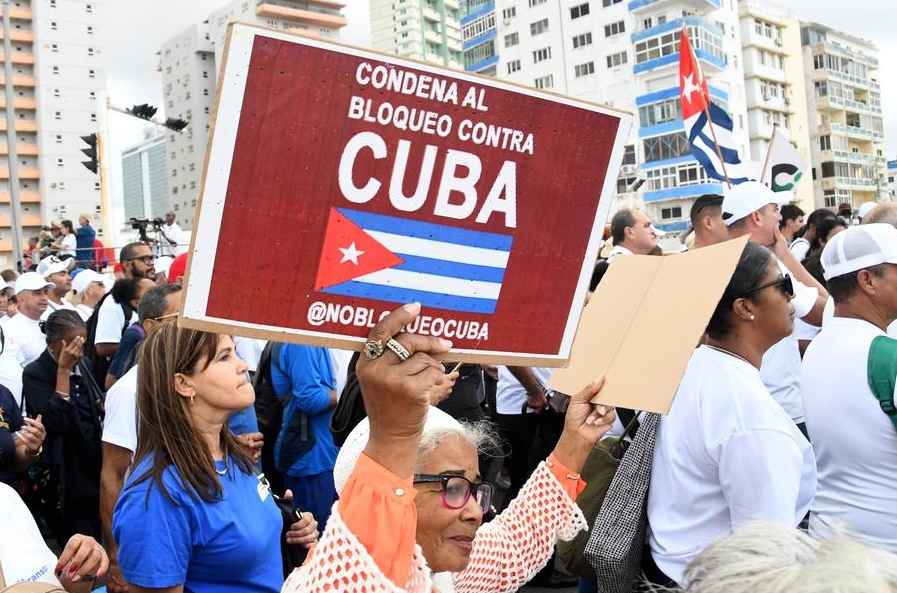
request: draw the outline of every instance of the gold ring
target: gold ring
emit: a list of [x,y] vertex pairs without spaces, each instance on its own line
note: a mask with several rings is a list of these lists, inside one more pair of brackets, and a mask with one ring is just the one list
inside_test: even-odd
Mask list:
[[363,350],[366,357],[371,360],[374,360],[383,354],[384,350],[384,346],[382,340],[372,341],[370,340],[365,343]]
[[396,339],[391,338],[386,342],[386,346],[402,361],[407,360],[411,355],[409,351],[400,343]]

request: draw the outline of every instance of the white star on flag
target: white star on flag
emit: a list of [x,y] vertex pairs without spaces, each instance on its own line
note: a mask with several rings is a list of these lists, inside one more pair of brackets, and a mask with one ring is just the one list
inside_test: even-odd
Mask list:
[[694,83],[694,79],[695,73],[692,73],[687,76],[683,77],[684,85],[682,93],[682,97],[692,103],[692,96],[694,92],[700,92],[700,87]]
[[356,243],[353,241],[348,248],[337,248],[342,252],[343,256],[340,263],[344,263],[350,261],[357,266],[358,264],[359,266],[358,257],[363,254],[366,252],[356,249]]

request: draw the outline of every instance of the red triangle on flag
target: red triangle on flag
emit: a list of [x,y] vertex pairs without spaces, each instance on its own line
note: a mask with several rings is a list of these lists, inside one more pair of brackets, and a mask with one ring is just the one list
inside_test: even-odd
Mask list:
[[349,281],[357,277],[402,264],[403,260],[334,208],[330,212],[324,239],[322,251],[315,283],[316,291]]

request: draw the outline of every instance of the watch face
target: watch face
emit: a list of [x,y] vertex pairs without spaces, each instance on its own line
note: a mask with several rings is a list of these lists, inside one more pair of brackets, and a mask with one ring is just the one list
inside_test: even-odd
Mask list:
[[369,341],[365,343],[364,350],[364,354],[371,360],[375,359],[380,356],[383,352],[384,348],[382,341]]

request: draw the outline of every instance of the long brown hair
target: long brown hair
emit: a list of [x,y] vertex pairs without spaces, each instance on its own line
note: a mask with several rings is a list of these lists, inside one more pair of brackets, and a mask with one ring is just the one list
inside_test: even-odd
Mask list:
[[[207,368],[217,354],[219,334],[181,328],[175,323],[166,323],[149,332],[140,348],[139,359],[137,405],[139,414],[138,441],[134,464],[152,455],[152,467],[135,479],[134,484],[150,478],[171,501],[162,478],[166,469],[173,465],[188,493],[195,500],[213,501],[221,498],[222,488],[211,452],[206,442],[191,422],[188,398],[181,395],[175,390],[175,373],[192,375]],[[220,433],[225,452],[231,456],[238,468],[248,474],[252,472],[251,451],[232,435],[225,423]]]

